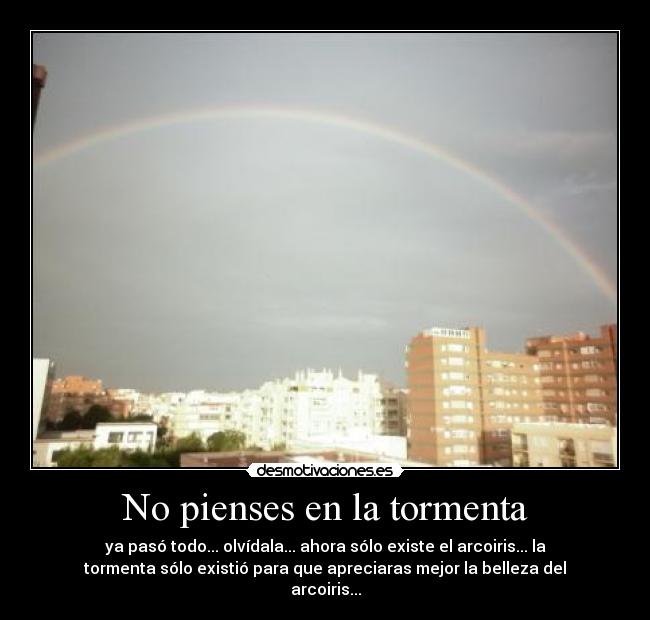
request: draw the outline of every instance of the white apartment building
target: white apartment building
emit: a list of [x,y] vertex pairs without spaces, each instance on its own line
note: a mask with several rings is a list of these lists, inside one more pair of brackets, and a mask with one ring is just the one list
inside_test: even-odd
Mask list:
[[53,457],[57,451],[68,449],[73,450],[81,448],[91,448],[95,450],[114,447],[127,451],[133,451],[140,450],[150,452],[155,449],[157,434],[157,426],[153,423],[121,423],[98,423],[95,429],[68,431],[47,431],[34,441],[34,448],[33,467],[56,467]]
[[239,421],[239,403],[242,396],[238,393],[219,393],[196,390],[188,393],[183,400],[177,401],[176,405],[168,410],[172,434],[176,438],[182,438],[194,433],[198,435],[205,441],[214,433],[226,430],[238,430],[241,425]]
[[384,408],[382,404],[382,389],[376,375],[359,372],[356,380],[345,379],[340,371],[336,376],[332,370],[316,371],[310,369],[296,373],[294,377],[265,383],[257,390],[243,392],[240,409],[241,430],[247,435],[249,443],[267,449],[279,444],[286,444],[297,439],[306,440],[311,438],[354,437],[361,439],[381,434],[384,429]]
[[606,424],[554,422],[543,423],[521,423],[512,425],[512,443],[513,465],[517,467],[617,467],[617,428]]
[[95,435],[94,430],[62,431],[45,431],[41,436],[34,440],[33,459],[32,467],[57,467],[53,459],[55,453],[62,450],[76,450],[80,448],[93,448]]
[[406,394],[404,389],[381,384],[376,375],[359,372],[356,379],[348,379],[330,370],[317,371],[309,369],[295,373],[294,377],[266,382],[258,389],[224,393],[201,390],[155,394],[144,394],[129,390],[114,390],[115,394],[135,403],[132,412],[151,415],[154,422],[168,426],[170,437],[177,439],[197,433],[204,442],[214,433],[227,430],[242,431],[247,437],[247,445],[269,449],[275,446],[286,445],[295,440],[318,440],[320,446],[323,441],[345,444],[345,440],[353,440],[358,446],[379,436],[405,437],[406,433]]
[[171,421],[175,415],[181,408],[187,395],[181,392],[170,392],[158,394],[150,394],[140,400],[143,406],[139,409],[139,413],[152,415],[153,421],[159,423],[166,423],[171,424]]
[[155,449],[157,434],[157,428],[156,424],[148,422],[144,423],[123,423],[98,423],[96,426],[93,446],[95,450],[104,448],[117,447],[121,450],[133,451],[137,450],[148,451],[152,451]]
[[32,425],[32,438],[35,440],[39,431],[42,430],[43,424],[42,414],[47,401],[49,385],[53,377],[54,371],[52,362],[48,359],[41,359],[33,358],[32,375],[32,408],[33,412]]

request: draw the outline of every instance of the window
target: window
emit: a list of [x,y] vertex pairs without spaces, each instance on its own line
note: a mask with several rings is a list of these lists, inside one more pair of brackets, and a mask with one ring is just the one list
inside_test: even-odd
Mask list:
[[576,467],[576,453],[573,439],[558,439],[558,449],[562,468],[563,467]]
[[589,441],[589,450],[592,457],[593,465],[597,467],[615,467],[614,459],[613,448],[611,441],[594,440]]
[[464,373],[460,372],[444,372],[440,374],[443,380],[466,381],[470,380],[470,376]]
[[473,403],[470,401],[452,401],[452,408],[461,409],[473,409]]
[[472,424],[474,421],[474,417],[470,415],[455,415],[451,416],[447,415],[448,416],[443,416],[443,422],[446,424]]
[[108,436],[108,443],[114,444],[123,442],[124,433],[122,432],[110,432]]
[[441,351],[446,352],[444,351],[457,352],[469,352],[469,347],[465,345],[454,343],[450,343],[448,344],[443,344],[441,347]]
[[444,438],[465,439],[474,439],[475,435],[474,431],[465,429],[457,429],[453,430],[448,430],[444,431]]
[[451,385],[443,389],[443,395],[463,395],[471,393],[471,389],[466,386]]

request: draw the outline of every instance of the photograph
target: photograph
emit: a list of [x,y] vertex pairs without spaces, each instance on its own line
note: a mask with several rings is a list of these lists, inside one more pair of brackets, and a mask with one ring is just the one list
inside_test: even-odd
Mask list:
[[30,470],[141,468],[174,469],[280,467],[297,477],[337,466],[337,471],[429,469],[620,468],[618,423],[619,177],[619,31],[79,31],[33,30],[31,36],[31,365],[32,405]]

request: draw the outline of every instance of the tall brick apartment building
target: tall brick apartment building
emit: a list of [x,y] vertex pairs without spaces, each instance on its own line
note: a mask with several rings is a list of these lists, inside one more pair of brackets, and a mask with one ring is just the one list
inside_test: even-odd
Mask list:
[[407,349],[409,430],[409,459],[445,466],[473,466],[487,463],[507,466],[511,464],[510,429],[513,423],[537,421],[542,414],[536,366],[537,360],[533,355],[491,352],[485,348],[485,332],[480,327],[462,329],[431,328],[414,337]]
[[487,351],[484,329],[476,327],[461,329],[434,328],[424,331],[412,339],[407,349],[407,369],[409,436],[409,459],[431,463],[441,466],[512,465],[511,434],[512,424],[563,421],[616,424],[616,326],[605,326],[599,339],[581,333],[567,336],[536,338],[528,341],[526,354]]
[[529,339],[527,343],[527,352],[538,357],[542,400],[545,416],[549,419],[564,422],[602,423],[617,426],[617,325],[607,325],[602,327],[600,335],[593,337],[581,332],[573,334]]

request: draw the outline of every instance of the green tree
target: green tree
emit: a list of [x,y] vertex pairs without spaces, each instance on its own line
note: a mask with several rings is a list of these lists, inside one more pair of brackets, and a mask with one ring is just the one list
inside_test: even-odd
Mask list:
[[81,428],[86,429],[94,429],[98,423],[110,422],[114,420],[113,416],[108,408],[104,406],[95,404],[90,407],[83,416],[82,421]]
[[204,450],[204,446],[203,441],[197,433],[193,433],[185,437],[177,439],[175,445],[176,450],[181,453],[186,452],[199,452]]
[[170,466],[169,462],[161,454],[157,453],[152,454],[141,450],[138,450],[134,452],[126,454],[123,459],[123,466],[128,467],[166,467]]
[[155,457],[161,459],[165,462],[167,467],[180,467],[180,451],[169,447],[165,447],[155,452]]
[[124,466],[125,458],[128,454],[119,450],[116,446],[109,448],[105,448],[94,451],[91,467],[120,467]]
[[215,432],[207,439],[207,446],[208,450],[217,452],[241,450],[245,445],[246,439],[246,435],[240,431],[230,430]]
[[169,447],[171,443],[170,438],[168,434],[168,427],[162,424],[157,424],[157,430],[156,447],[159,448]]
[[58,430],[66,431],[77,430],[81,428],[82,422],[82,417],[79,411],[75,410],[68,410],[61,421],[57,425]]
[[92,448],[81,447],[73,450],[68,448],[54,452],[52,459],[57,465],[59,467],[92,467],[94,459],[94,452]]

